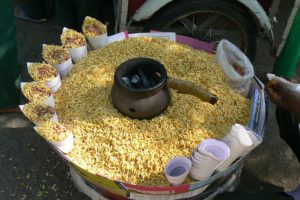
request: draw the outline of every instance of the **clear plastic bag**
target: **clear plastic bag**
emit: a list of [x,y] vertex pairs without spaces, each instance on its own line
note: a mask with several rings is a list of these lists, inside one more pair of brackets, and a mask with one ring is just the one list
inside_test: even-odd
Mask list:
[[226,40],[221,40],[217,48],[216,57],[216,61],[221,67],[226,75],[229,79],[228,84],[233,88],[238,90],[242,95],[247,96],[251,84],[251,80],[254,75],[254,73],[253,66],[247,56],[238,48],[233,44]]

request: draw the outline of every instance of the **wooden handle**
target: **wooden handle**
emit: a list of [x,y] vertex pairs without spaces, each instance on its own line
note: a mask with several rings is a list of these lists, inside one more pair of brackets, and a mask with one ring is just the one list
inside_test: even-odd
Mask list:
[[176,79],[171,77],[168,77],[167,83],[167,87],[170,88],[177,90],[181,93],[188,94],[192,95],[201,99],[202,101],[211,103],[212,104],[216,104],[218,100],[218,98],[213,94],[209,92],[200,86],[193,83],[189,81],[185,81]]

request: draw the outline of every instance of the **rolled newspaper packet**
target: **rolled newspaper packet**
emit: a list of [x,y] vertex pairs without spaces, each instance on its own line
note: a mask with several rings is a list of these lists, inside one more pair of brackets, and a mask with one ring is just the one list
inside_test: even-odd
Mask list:
[[70,54],[68,49],[64,48],[60,46],[54,45],[49,45],[43,44],[43,57],[46,62],[52,65],[57,69],[59,73],[62,78],[66,77],[72,68],[73,66]]
[[191,167],[191,160],[185,157],[179,156],[172,159],[166,164],[165,169],[165,173],[167,178],[171,185],[179,185],[182,183],[183,183],[187,176]]
[[64,47],[68,49],[70,53],[70,55],[72,59],[75,63],[82,59],[83,58],[87,55],[87,46],[86,41],[84,35],[71,29],[65,28],[63,28],[63,31],[61,37],[61,41]]
[[72,150],[74,143],[74,136],[73,132],[69,126],[61,124],[57,122],[46,122],[33,128],[38,132],[38,133],[54,146],[64,153],[66,154],[70,152]]
[[47,87],[44,82],[39,82],[33,81],[35,82],[21,82],[21,90],[23,94],[28,100],[32,102],[43,103],[54,108],[55,106],[55,101],[51,91],[50,88]]
[[57,92],[61,85],[61,81],[59,73],[57,71],[52,65],[44,63],[33,63],[27,62],[27,65],[28,71],[33,80],[37,81],[41,81],[45,82],[45,85],[50,88],[53,93]]
[[29,102],[28,104],[22,105],[19,106],[24,115],[29,119],[36,124],[40,124],[48,121],[57,122],[58,122],[58,117],[56,112],[54,108],[44,104],[32,102]]
[[102,23],[98,20],[94,18],[87,16],[84,21],[82,29],[84,34],[91,45],[93,49],[98,49],[108,44],[107,26]]
[[230,148],[230,153],[231,151],[230,157],[217,168],[218,171],[222,171],[229,167],[237,158],[238,158],[242,156],[252,147],[253,143],[253,142],[247,130],[242,125],[238,124],[234,124],[231,128],[231,129],[230,133],[223,138],[223,140]]

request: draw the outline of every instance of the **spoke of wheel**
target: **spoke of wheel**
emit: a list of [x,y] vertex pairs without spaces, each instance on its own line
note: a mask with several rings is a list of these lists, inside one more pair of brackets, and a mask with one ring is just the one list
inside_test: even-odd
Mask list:
[[183,25],[189,32],[190,34],[195,35],[194,30],[193,32],[194,27],[194,23],[189,19],[187,17],[183,17],[185,18],[182,18],[179,20]]
[[216,22],[219,18],[221,15],[217,14],[217,15],[212,16],[206,19],[208,20],[205,21],[197,27],[196,32],[196,34],[200,33],[204,31],[204,29],[207,29],[207,26],[212,26],[214,22]]

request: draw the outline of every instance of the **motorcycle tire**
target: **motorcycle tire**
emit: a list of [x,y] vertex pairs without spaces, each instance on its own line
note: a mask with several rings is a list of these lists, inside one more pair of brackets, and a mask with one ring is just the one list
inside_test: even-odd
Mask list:
[[[215,48],[221,39],[227,39],[237,46],[248,56],[250,60],[253,60],[255,56],[257,45],[257,41],[258,33],[256,25],[253,19],[244,6],[233,0],[175,0],[162,8],[149,19],[145,25],[143,31],[148,31],[152,30],[176,32],[178,34],[184,35],[196,38],[200,40],[209,42],[214,44]],[[203,26],[204,23],[206,27],[211,27],[205,29],[202,27],[202,32],[196,28]],[[236,35],[237,31],[233,32],[237,27],[240,34]],[[218,30],[219,26],[224,26],[224,29]],[[236,40],[241,40],[240,44],[234,41]],[[192,32],[195,27],[196,29],[196,33]],[[188,30],[186,32],[182,31],[184,28]],[[215,38],[211,36],[216,33]],[[229,35],[230,31],[232,32],[231,36]],[[201,16],[202,18],[205,21],[201,21]],[[198,17],[198,21],[194,20]],[[224,34],[228,31],[228,35]],[[207,38],[208,33],[210,38]],[[212,29],[215,27],[216,30]],[[227,30],[225,22],[227,25]]]

